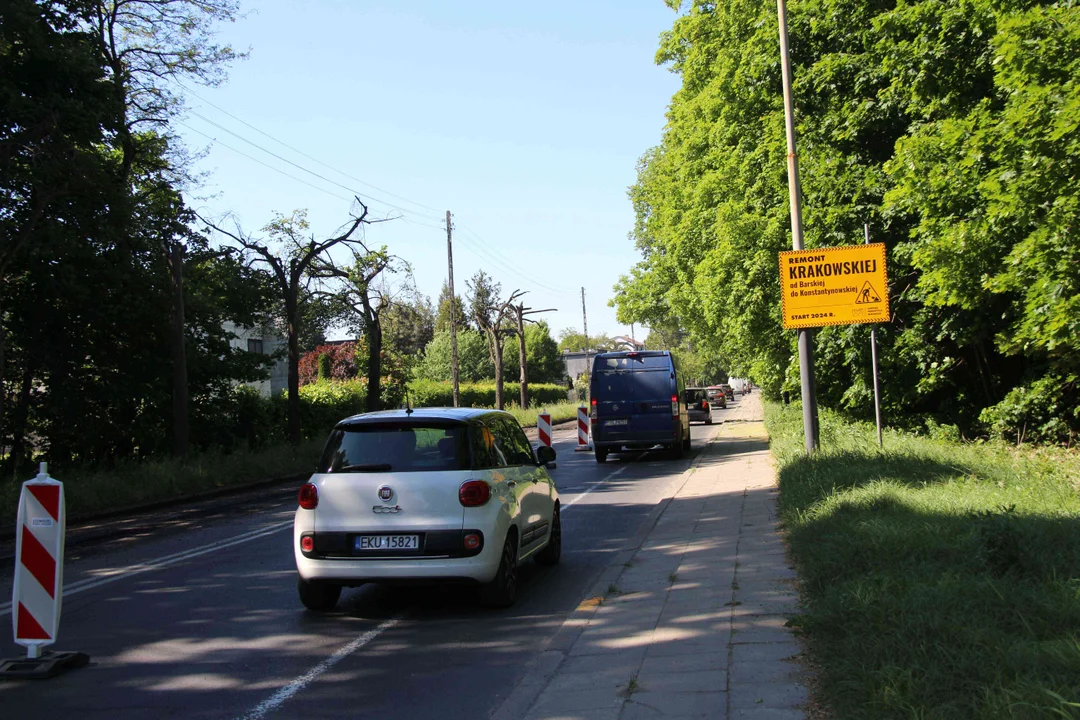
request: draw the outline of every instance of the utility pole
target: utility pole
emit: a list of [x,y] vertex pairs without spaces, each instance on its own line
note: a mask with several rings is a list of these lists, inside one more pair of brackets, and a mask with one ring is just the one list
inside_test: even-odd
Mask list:
[[587,328],[587,320],[585,298],[585,290],[582,286],[581,291],[583,319],[583,326],[585,341],[585,372],[588,382],[586,386],[586,403],[588,404],[590,397],[589,397],[591,381],[591,369],[589,363],[589,342]]
[[452,355],[451,360],[453,407],[460,407],[459,380],[459,366],[456,321],[456,299],[454,287],[454,281],[452,247],[452,236],[451,213],[447,209],[446,217],[449,281],[448,281],[450,301],[450,328]]
[[[788,177],[793,245],[795,251],[804,249],[801,215],[801,191],[798,172],[789,47],[785,0],[777,0],[779,26],[786,133],[788,156]],[[800,362],[800,373],[803,410],[805,445],[808,454],[812,454],[819,446],[819,440],[814,371],[812,335],[810,328],[797,330]]]

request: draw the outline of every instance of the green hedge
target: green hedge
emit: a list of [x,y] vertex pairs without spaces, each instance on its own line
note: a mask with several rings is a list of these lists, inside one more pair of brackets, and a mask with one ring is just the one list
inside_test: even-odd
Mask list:
[[[453,405],[452,385],[448,382],[425,380],[415,380],[409,383],[409,400],[414,407],[440,407]],[[463,383],[459,384],[460,404],[465,407],[494,407],[496,403],[495,382],[482,383]],[[550,404],[567,401],[567,388],[558,384],[529,384],[529,406],[534,407],[543,404]],[[508,406],[517,404],[520,396],[519,383],[506,382],[504,386],[504,400]]]

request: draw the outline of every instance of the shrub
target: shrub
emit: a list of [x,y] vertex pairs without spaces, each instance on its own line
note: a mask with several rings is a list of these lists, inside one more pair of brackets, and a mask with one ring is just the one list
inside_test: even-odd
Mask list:
[[321,358],[325,355],[329,361],[329,367],[326,371],[326,379],[341,381],[350,380],[362,375],[362,366],[358,359],[358,353],[365,352],[362,346],[362,342],[350,342],[322,345],[317,347],[312,351],[301,355],[298,365],[299,378],[302,386],[316,382],[321,376]]
[[[366,379],[342,382],[334,381],[307,385],[300,388],[301,410],[301,426],[304,437],[310,439],[326,435],[335,424],[345,418],[365,411],[367,386]],[[283,395],[279,402],[286,401]]]
[[[408,384],[410,401],[413,407],[436,407],[453,405],[452,383],[427,380],[414,380]],[[465,407],[494,407],[496,401],[495,382],[482,383],[461,383],[459,387],[461,405]],[[559,384],[529,384],[530,407],[567,401],[567,389]],[[506,382],[504,386],[504,399],[508,405],[517,402],[520,394],[518,383]]]

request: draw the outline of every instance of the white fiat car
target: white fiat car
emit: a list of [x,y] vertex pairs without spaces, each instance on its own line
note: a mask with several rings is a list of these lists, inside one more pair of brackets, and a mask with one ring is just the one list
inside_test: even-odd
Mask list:
[[315,474],[300,490],[294,525],[294,546],[300,600],[309,610],[328,611],[335,607],[343,587],[372,582],[400,582],[460,580],[479,583],[483,602],[496,606],[511,606],[517,593],[517,565],[530,557],[547,566],[558,562],[561,554],[560,499],[547,467],[555,458],[555,451],[543,445],[534,450],[512,414],[488,409],[427,408],[369,413],[344,419],[333,429]]

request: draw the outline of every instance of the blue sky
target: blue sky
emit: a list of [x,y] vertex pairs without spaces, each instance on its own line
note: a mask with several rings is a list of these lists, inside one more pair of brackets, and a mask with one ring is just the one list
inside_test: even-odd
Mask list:
[[[422,0],[407,3],[364,0],[259,1],[243,19],[221,28],[220,41],[251,48],[250,58],[231,67],[227,84],[213,89],[192,86],[188,115],[177,129],[192,147],[209,150],[196,169],[208,173],[202,186],[189,193],[191,205],[214,216],[230,211],[246,231],[258,231],[276,214],[306,207],[313,232],[323,237],[347,221],[353,192],[365,193],[374,215],[403,217],[368,228],[367,241],[387,247],[412,264],[419,290],[435,299],[447,274],[444,214],[454,213],[455,289],[464,296],[466,279],[481,268],[501,282],[504,290],[525,289],[527,306],[559,309],[545,316],[555,333],[565,327],[581,328],[580,287],[585,286],[590,333],[627,334],[608,305],[614,282],[640,258],[628,237],[634,215],[625,191],[634,182],[636,159],[661,139],[666,110],[679,78],[653,63],[659,36],[677,17],[661,0],[593,0],[528,4]],[[264,152],[252,142],[326,178],[320,179]]]

